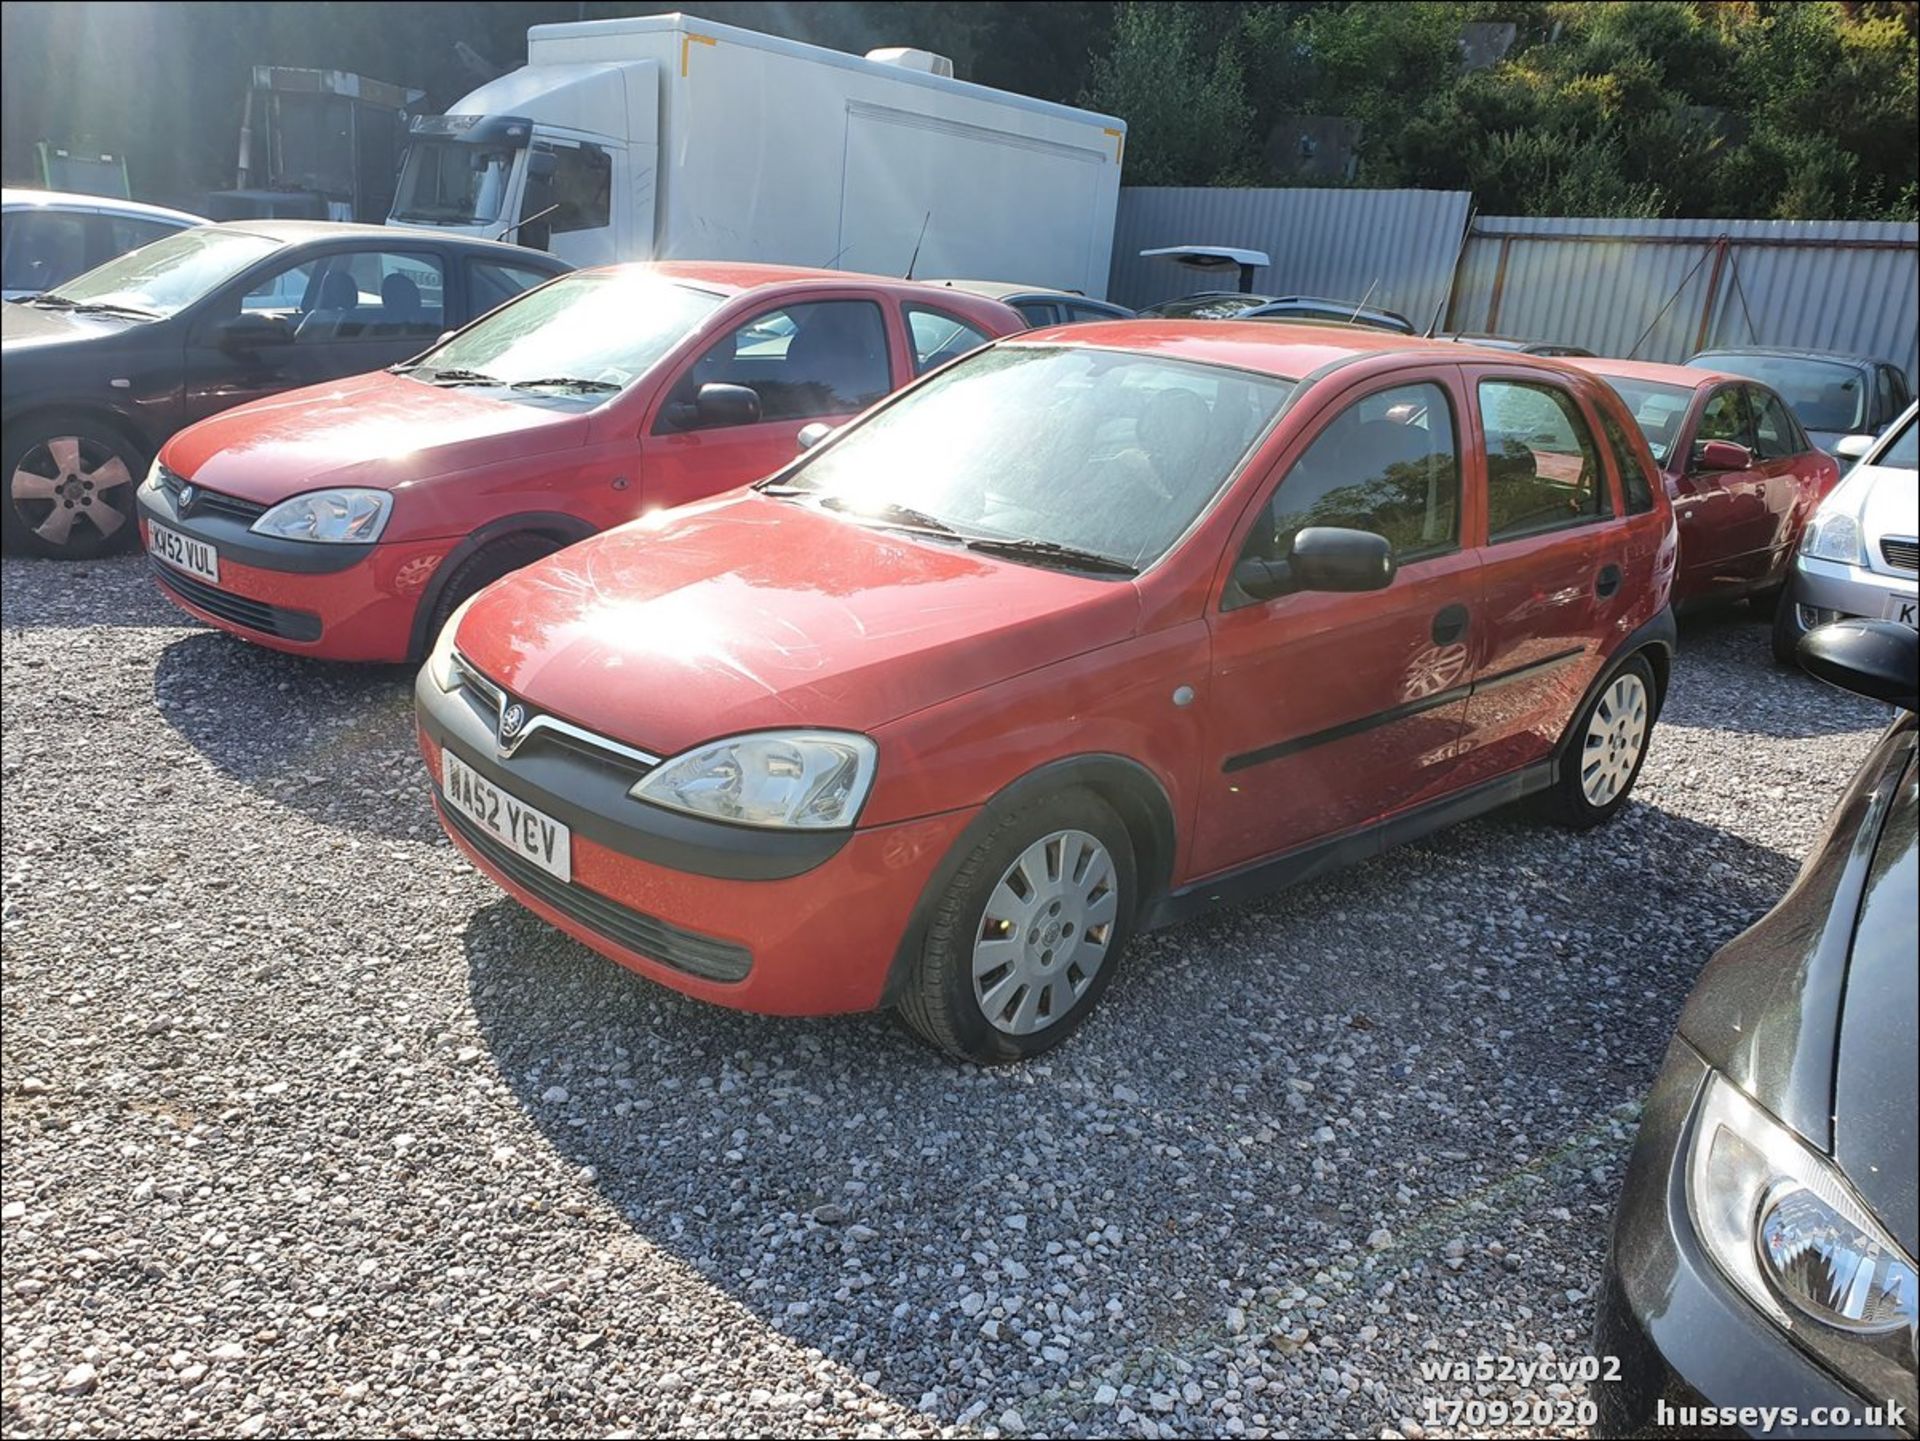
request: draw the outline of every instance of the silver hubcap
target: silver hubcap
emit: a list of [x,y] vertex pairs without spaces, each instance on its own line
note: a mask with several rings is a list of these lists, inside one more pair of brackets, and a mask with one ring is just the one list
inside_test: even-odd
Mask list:
[[111,449],[75,436],[57,436],[31,448],[21,459],[10,479],[10,492],[17,511],[32,525],[35,534],[52,545],[66,543],[77,519],[86,518],[102,537],[114,534],[127,520],[113,493],[133,480],[124,463]]
[[988,898],[973,955],[973,990],[983,1015],[998,1031],[1027,1036],[1059,1022],[1092,982],[1107,957],[1118,907],[1117,878],[1109,851],[1094,837],[1080,830],[1060,830],[1035,841],[1009,866]]
[[1585,740],[1581,765],[1581,782],[1586,800],[1595,807],[1607,806],[1624,790],[1632,777],[1645,742],[1647,727],[1647,689],[1637,674],[1623,674],[1609,685],[1592,714]]

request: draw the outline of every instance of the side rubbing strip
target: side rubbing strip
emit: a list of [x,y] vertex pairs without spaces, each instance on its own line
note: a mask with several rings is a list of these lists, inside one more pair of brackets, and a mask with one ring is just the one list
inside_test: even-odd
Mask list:
[[1578,647],[1484,678],[1471,686],[1457,687],[1325,729],[1226,758],[1222,772],[1231,773],[1272,761],[1327,743],[1337,741],[1435,709],[1454,704],[1480,691],[1494,689],[1521,680],[1535,677],[1568,664],[1585,652]]

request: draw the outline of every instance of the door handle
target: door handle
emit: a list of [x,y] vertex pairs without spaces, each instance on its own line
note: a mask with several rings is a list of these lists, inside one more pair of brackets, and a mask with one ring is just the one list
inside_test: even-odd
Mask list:
[[1599,571],[1594,584],[1595,594],[1602,598],[1610,598],[1619,590],[1622,578],[1620,568],[1613,564],[1608,564]]
[[1434,615],[1430,632],[1436,646],[1445,646],[1457,643],[1467,630],[1469,622],[1469,613],[1466,606],[1456,603],[1445,607]]

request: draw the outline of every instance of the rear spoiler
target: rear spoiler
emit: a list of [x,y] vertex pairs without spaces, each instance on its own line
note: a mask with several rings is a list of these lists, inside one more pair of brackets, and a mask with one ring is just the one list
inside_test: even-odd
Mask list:
[[1213,273],[1237,266],[1239,278],[1239,292],[1252,292],[1254,270],[1271,266],[1270,258],[1267,252],[1229,247],[1203,246],[1173,246],[1141,250],[1139,254],[1144,258],[1165,258],[1176,264],[1205,273]]

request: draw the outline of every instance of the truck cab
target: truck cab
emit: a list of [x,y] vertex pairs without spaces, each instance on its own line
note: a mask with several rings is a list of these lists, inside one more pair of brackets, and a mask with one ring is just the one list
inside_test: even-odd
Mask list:
[[638,182],[650,182],[654,170],[657,85],[649,62],[542,66],[514,72],[466,96],[461,113],[415,118],[389,222],[398,225],[436,228],[548,251],[575,266],[592,266],[651,252],[651,186],[642,193]]

